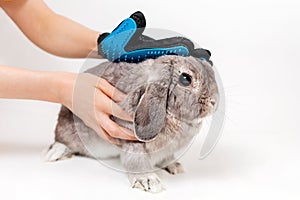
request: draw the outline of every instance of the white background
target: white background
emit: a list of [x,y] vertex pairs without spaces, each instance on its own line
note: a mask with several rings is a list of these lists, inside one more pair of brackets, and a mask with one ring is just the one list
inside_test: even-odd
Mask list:
[[[61,14],[98,31],[110,31],[122,20],[138,9],[143,11],[148,21],[147,27],[168,29],[181,33],[212,51],[212,58],[223,80],[227,99],[226,122],[222,138],[213,153],[204,160],[198,160],[199,151],[198,140],[181,160],[187,172],[176,177],[163,173],[162,177],[167,188],[165,192],[153,195],[131,189],[125,175],[109,169],[90,159],[78,158],[52,164],[44,164],[41,159],[41,153],[53,140],[53,131],[55,126],[59,105],[42,102],[14,100],[0,100],[0,199],[101,199],[105,198],[132,199],[142,198],[157,199],[288,199],[300,199],[299,185],[300,173],[299,101],[300,53],[300,8],[299,1],[256,0],[246,1],[229,0],[225,1],[159,0],[143,1],[137,0],[133,1],[51,0],[47,0],[48,5],[56,12]],[[6,15],[0,10],[0,64],[31,69],[71,71],[76,72],[84,61],[58,58],[41,51],[26,39]]]

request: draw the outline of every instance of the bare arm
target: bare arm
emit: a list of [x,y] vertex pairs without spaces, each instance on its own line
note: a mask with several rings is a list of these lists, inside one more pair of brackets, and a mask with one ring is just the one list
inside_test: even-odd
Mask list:
[[97,57],[97,54],[95,50],[97,46],[97,39],[99,35],[99,32],[90,29],[62,16],[57,14],[50,10],[42,0],[14,0],[8,1],[0,0],[0,5],[9,16],[17,25],[26,36],[35,44],[42,49],[52,54],[63,57],[76,58],[85,58],[93,51],[92,57]]
[[[40,100],[63,104],[71,110],[79,117],[90,127],[94,129],[99,135],[111,141],[115,138],[119,138],[132,140],[136,139],[131,131],[119,126],[110,119],[110,115],[114,115],[122,119],[132,121],[132,117],[123,111],[115,102],[120,101],[124,98],[124,94],[117,90],[105,80],[92,75],[88,77],[81,82],[82,88],[86,89],[94,94],[94,98],[87,98],[83,90],[76,102],[81,106],[74,108],[73,101],[74,88],[78,79],[86,78],[86,74],[76,74],[64,72],[56,72],[34,71],[3,66],[0,66],[0,98],[25,99]],[[48,52],[58,56],[74,58],[98,57],[96,52],[94,51],[97,46],[97,38],[99,33],[85,27],[62,16],[56,14],[51,11],[42,0],[0,0],[0,5],[30,40],[38,46]],[[88,54],[93,51],[93,55]]]
[[[40,100],[47,101],[55,103],[62,103],[61,98],[60,91],[56,88],[61,88],[60,85],[69,84],[76,79],[76,74],[69,73],[63,72],[54,72],[34,71],[23,69],[11,67],[4,66],[0,66],[0,98],[23,99]],[[61,82],[64,80],[69,80],[64,83]],[[69,78],[64,78],[66,76]]]
[[[65,72],[56,72],[34,71],[4,66],[0,66],[0,98],[25,99],[39,100],[63,104],[84,121],[87,125],[95,130],[102,137],[108,140],[113,141],[112,137],[131,140],[135,140],[134,134],[129,130],[119,126],[114,122],[110,120],[110,115],[114,115],[125,120],[132,121],[132,117],[127,114],[123,109],[114,102],[122,101],[125,95],[116,89],[105,80],[95,76],[87,74],[77,74]],[[74,107],[73,103],[75,86],[78,88],[85,88],[76,95],[78,105]],[[95,97],[91,98],[86,94],[88,90]]]

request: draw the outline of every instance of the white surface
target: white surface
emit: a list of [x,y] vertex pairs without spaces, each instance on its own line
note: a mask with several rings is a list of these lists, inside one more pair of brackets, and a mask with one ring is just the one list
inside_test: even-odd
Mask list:
[[[50,0],[46,2],[57,12],[99,31],[110,31],[124,18],[134,11],[139,10],[144,12],[148,20],[148,27],[170,29],[187,36],[213,52],[213,59],[223,79],[228,103],[225,126],[222,138],[213,153],[203,161],[196,159],[200,152],[197,141],[181,160],[186,170],[185,175],[171,176],[164,173],[162,177],[167,188],[165,192],[153,195],[131,189],[125,175],[109,169],[90,159],[78,158],[52,164],[45,164],[41,161],[40,153],[53,141],[53,131],[59,106],[48,103],[28,101],[0,100],[0,199],[58,199],[103,199],[103,195],[118,199],[136,199],[140,198],[159,199],[279,199],[299,199],[300,161],[299,157],[300,147],[299,125],[300,99],[299,80],[300,32],[299,1],[273,1],[269,0],[235,1],[155,1],[93,1],[89,0],[81,1],[77,0],[67,1]],[[34,69],[77,71],[83,60],[70,60],[58,58],[45,53],[35,47],[25,38],[11,21],[0,10],[0,64]]]

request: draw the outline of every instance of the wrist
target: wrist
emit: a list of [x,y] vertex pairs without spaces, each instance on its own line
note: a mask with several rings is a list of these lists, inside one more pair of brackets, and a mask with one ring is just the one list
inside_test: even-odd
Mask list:
[[93,46],[92,50],[91,48],[90,50],[90,54],[89,52],[88,58],[94,58],[99,59],[106,58],[102,55],[104,54],[99,54],[99,45],[98,41],[99,37],[103,34],[99,33],[95,33],[94,39],[96,37],[97,39],[95,41],[96,46]]
[[73,97],[74,88],[77,76],[77,74],[76,73],[60,72],[59,73],[57,77],[56,75],[56,81],[55,79],[56,84],[55,88],[57,88],[56,92],[55,96],[56,95],[58,102],[58,103],[62,104],[70,109],[72,109]]

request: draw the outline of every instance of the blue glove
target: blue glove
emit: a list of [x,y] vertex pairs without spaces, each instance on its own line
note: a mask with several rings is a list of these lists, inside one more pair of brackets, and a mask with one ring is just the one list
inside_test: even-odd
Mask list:
[[194,57],[199,58],[201,60],[205,60],[209,63],[210,63],[211,66],[213,66],[213,62],[210,60],[211,54],[212,53],[208,50],[201,48],[196,48],[198,49],[194,49],[193,52],[192,50],[190,55]]
[[154,59],[160,56],[165,55],[178,55],[183,56],[196,55],[194,56],[208,61],[210,57],[210,52],[208,55],[207,50],[199,49],[195,53],[191,53],[195,51],[193,42],[186,38],[182,37],[173,37],[164,39],[156,40],[142,34],[144,30],[146,25],[146,21],[144,15],[138,11],[133,14],[128,18],[123,21],[110,33],[104,33],[99,36],[98,41],[98,54],[101,55],[111,61],[116,62],[124,62],[137,63],[150,58]]

